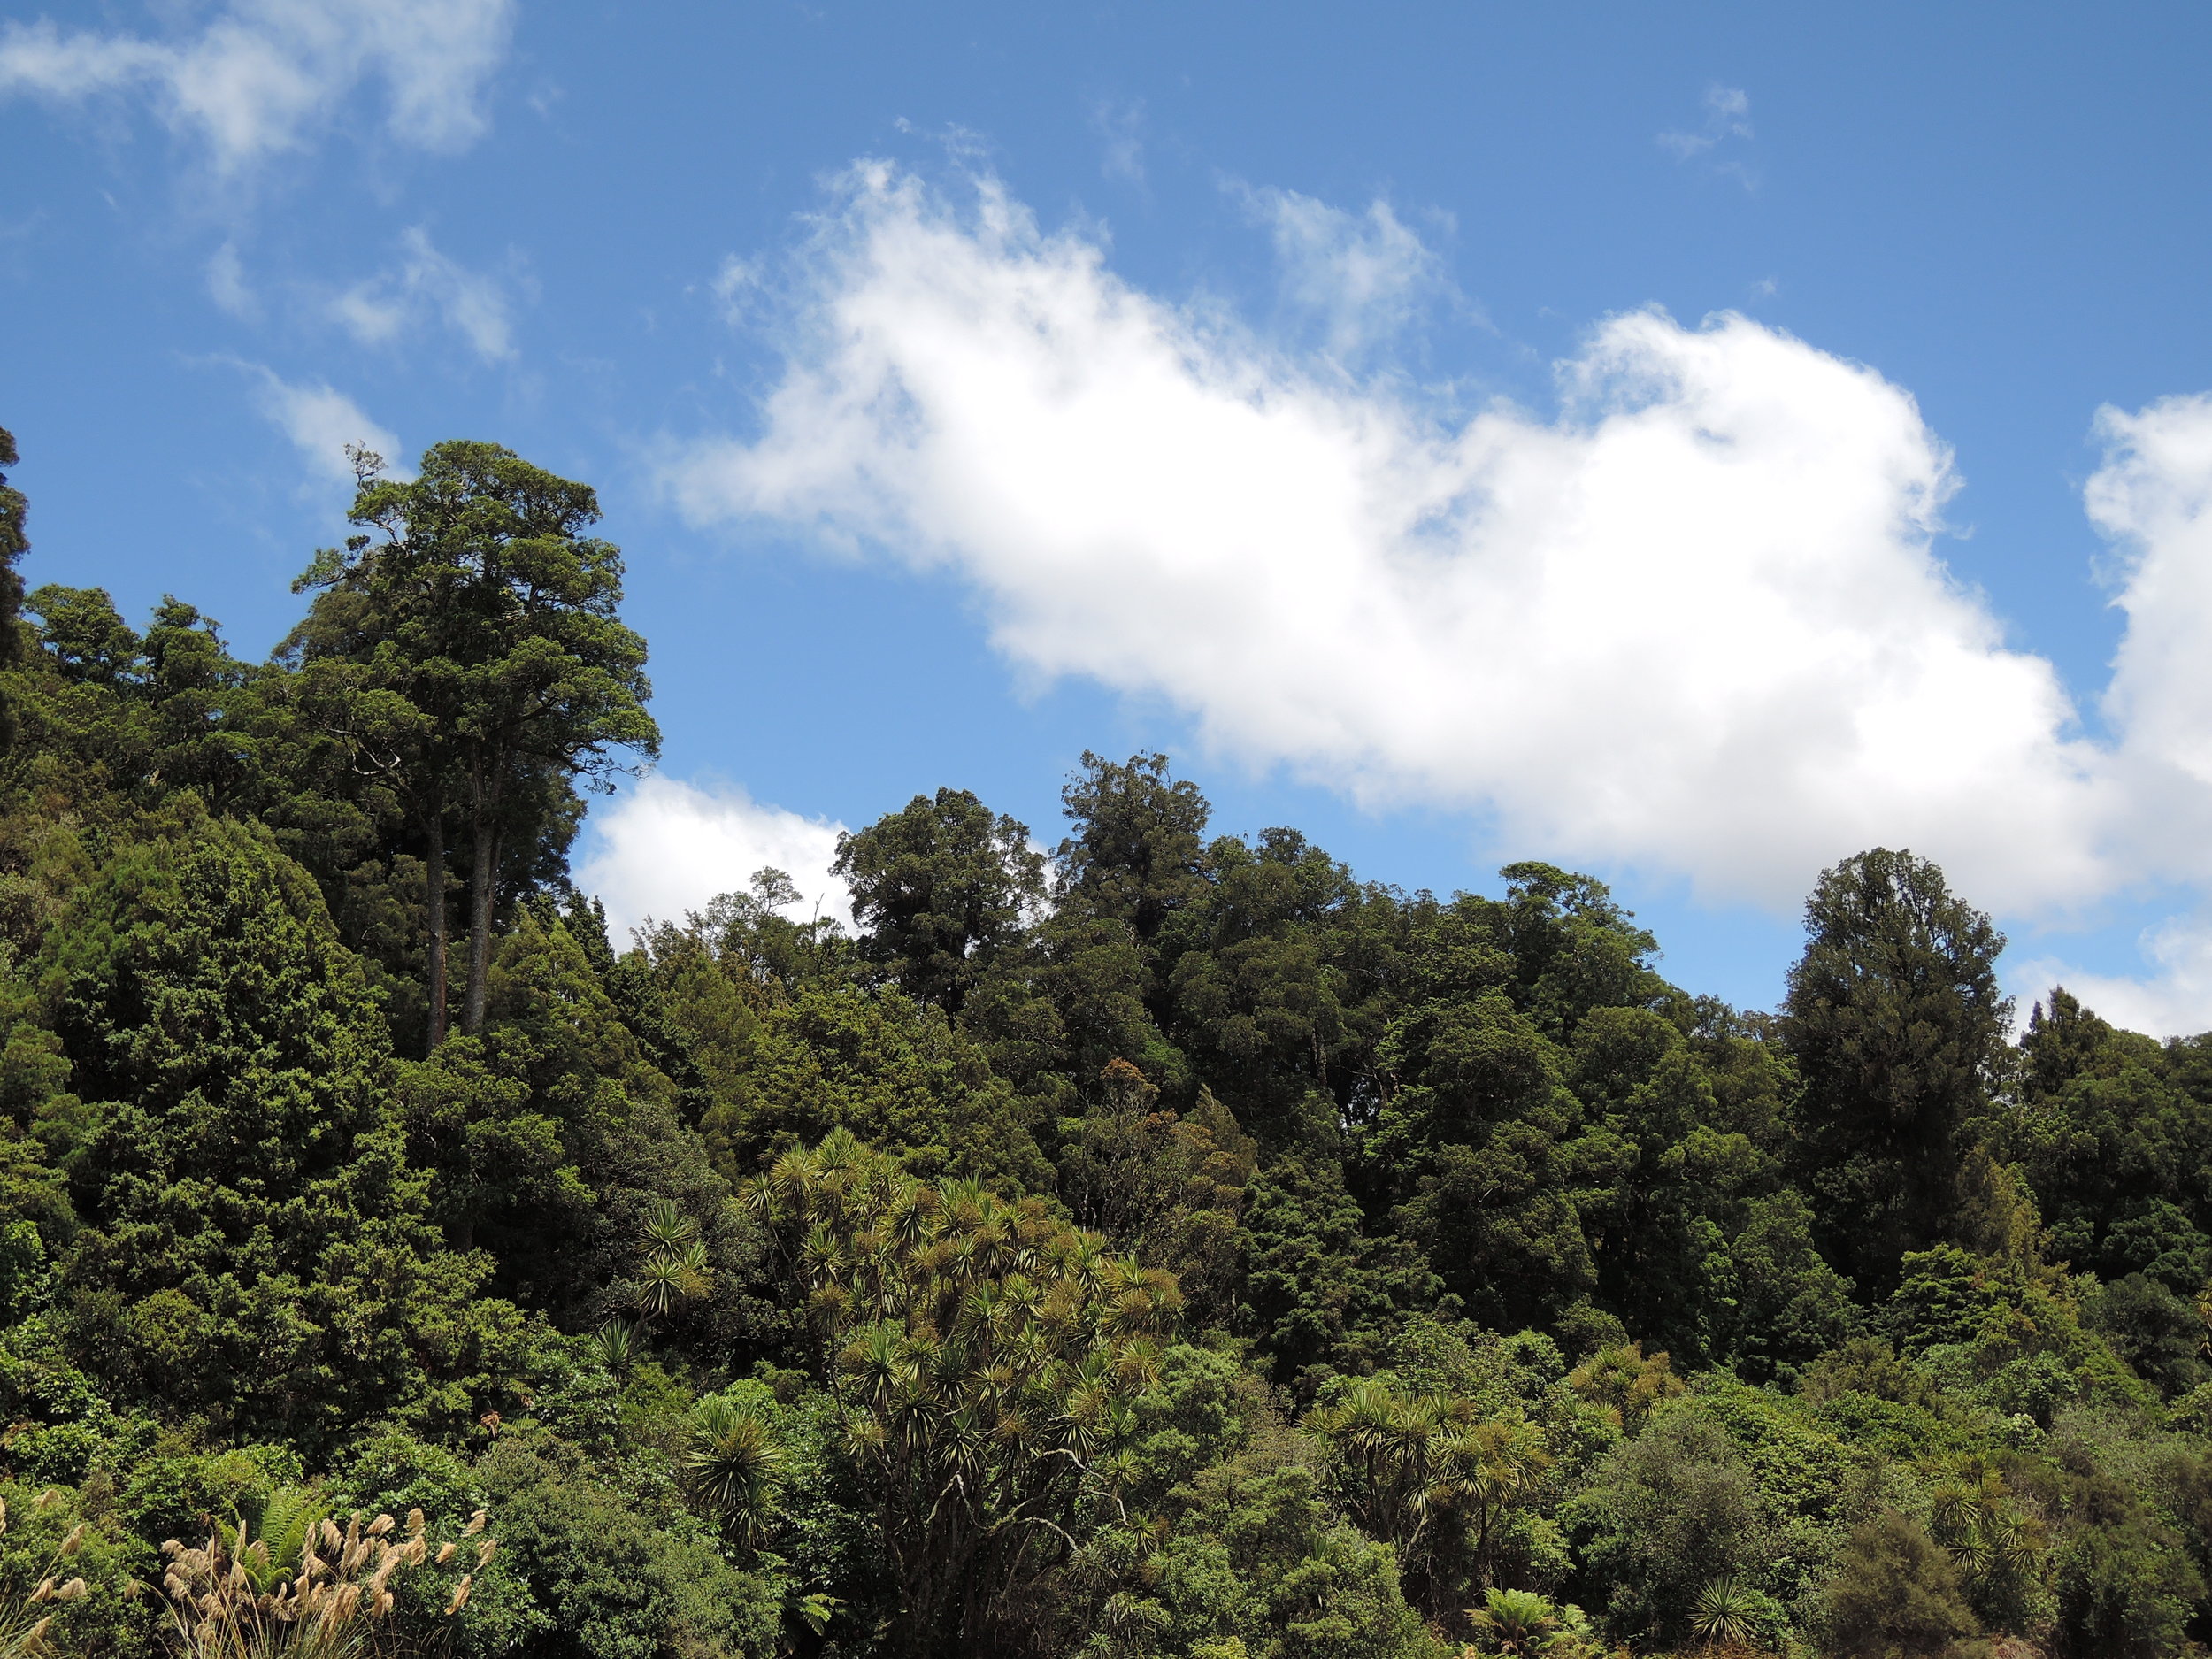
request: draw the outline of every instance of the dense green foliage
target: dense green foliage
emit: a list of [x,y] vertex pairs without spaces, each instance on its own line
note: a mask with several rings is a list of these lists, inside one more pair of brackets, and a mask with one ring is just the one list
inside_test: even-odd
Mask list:
[[[18,624],[24,597],[24,582],[18,565],[29,547],[27,531],[27,502],[21,492],[8,485],[4,472],[0,472],[0,664],[11,664],[20,658],[25,644]],[[0,467],[15,466],[19,459],[12,434],[0,427]],[[0,733],[8,731],[6,709],[0,707]]]
[[620,554],[590,535],[592,493],[487,444],[442,444],[405,484],[362,457],[357,538],[310,565],[306,616],[267,662],[235,657],[213,622],[172,597],[138,630],[98,588],[37,587],[12,613],[25,503],[0,491],[0,1647],[42,1620],[53,1652],[142,1656],[184,1649],[157,1590],[165,1565],[296,1557],[322,1515],[423,1512],[426,1537],[495,1538],[453,1612],[446,1566],[396,1580],[382,1650],[474,1655],[1005,1655],[1007,1659],[1443,1659],[1444,1655],[1776,1654],[2081,1659],[2198,1652],[2212,1617],[2212,1037],[2162,1042],[2118,1030],[2055,989],[2016,1037],[1993,969],[2002,939],[1924,860],[1878,848],[1822,876],[1783,1010],[1746,1014],[1667,983],[1652,939],[1596,880],[1537,863],[1508,866],[1495,895],[1407,893],[1364,882],[1292,829],[1214,836],[1203,794],[1156,755],[1082,761],[1056,850],[959,788],[918,797],[842,842],[858,930],[796,920],[786,876],[739,871],[712,905],[618,941],[565,870],[588,791],[655,747],[641,641],[620,622]]

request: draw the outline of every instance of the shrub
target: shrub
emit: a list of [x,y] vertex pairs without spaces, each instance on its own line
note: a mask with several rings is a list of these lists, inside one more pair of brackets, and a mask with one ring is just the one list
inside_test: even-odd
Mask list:
[[1889,1655],[1935,1655],[1953,1641],[1976,1634],[1978,1625],[1967,1601],[1959,1569],[1917,1522],[1893,1510],[1884,1510],[1853,1530],[1838,1560],[1835,1576],[1823,1601],[1824,1622],[1831,1650],[1841,1659],[1888,1659]]

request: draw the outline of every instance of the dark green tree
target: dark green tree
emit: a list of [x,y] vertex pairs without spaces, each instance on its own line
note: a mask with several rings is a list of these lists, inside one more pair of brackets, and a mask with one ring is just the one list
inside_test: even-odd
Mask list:
[[647,946],[659,962],[664,950],[677,949],[680,935],[690,941],[680,948],[708,954],[734,985],[742,985],[752,1002],[764,1006],[787,1002],[806,986],[850,986],[862,976],[855,945],[835,919],[817,915],[801,923],[785,913],[802,898],[787,872],[767,867],[752,874],[748,892],[718,895],[703,913],[688,915],[684,929],[660,927]]
[[1244,1221],[1248,1314],[1279,1382],[1295,1383],[1307,1399],[1332,1371],[1356,1374],[1379,1365],[1386,1348],[1411,1317],[1436,1306],[1444,1288],[1416,1248],[1403,1238],[1370,1234],[1357,1203],[1345,1190],[1335,1163],[1290,1157],[1263,1171],[1249,1183]]
[[1002,1629],[1039,1577],[1058,1563],[1076,1540],[1061,1520],[1102,1504],[1118,1454],[1137,1429],[1135,1403],[1158,1379],[1164,1343],[1183,1304],[1172,1274],[1108,1254],[1103,1238],[1073,1229],[1037,1196],[1005,1202],[972,1182],[924,1187],[842,1131],[785,1156],[748,1193],[791,1265],[792,1294],[807,1308],[853,1454],[879,1494],[880,1522],[910,1625],[889,1633],[891,1652],[936,1654],[1008,1652]]
[[19,713],[35,707],[42,746],[97,769],[69,779],[72,793],[104,785],[144,805],[157,805],[188,788],[219,812],[259,807],[265,795],[257,733],[263,684],[272,671],[239,661],[224,644],[218,624],[172,595],[164,596],[142,637],[122,620],[106,590],[47,585],[29,594],[25,609],[38,618],[39,674],[19,688],[30,694]]
[[[442,1219],[475,1215],[475,1243],[498,1255],[501,1283],[516,1299],[567,1323],[596,1322],[612,1309],[634,1307],[643,1288],[637,1278],[657,1248],[649,1223],[672,1207],[702,1256],[709,1296],[685,1294],[680,1321],[685,1340],[727,1341],[751,1331],[759,1310],[744,1293],[757,1241],[738,1214],[698,1133],[681,1120],[680,1087],[655,1065],[593,965],[604,954],[588,910],[574,917],[587,936],[580,940],[548,904],[526,904],[494,958],[487,1023],[480,1039],[455,1038],[426,1066],[409,1069],[417,1128],[437,1172],[433,1199]],[[445,1093],[420,1094],[426,1082]]]
[[1378,1200],[1394,1203],[1394,1224],[1477,1317],[1504,1328],[1550,1321],[1596,1284],[1595,1267],[1574,1188],[1582,1185],[1584,1113],[1564,1081],[1569,1058],[1518,1002],[1513,987],[1517,961],[1502,934],[1501,907],[1486,898],[1464,897],[1416,923],[1400,1010],[1379,1045],[1376,1067],[1391,1087],[1365,1136],[1358,1168]]
[[1634,925],[1633,915],[1615,902],[1605,883],[1538,861],[1509,864],[1499,872],[1509,886],[1502,902],[1484,902],[1494,937],[1512,960],[1516,1002],[1556,1041],[1568,1041],[1590,1009],[1649,1004],[1663,1000],[1670,989],[1646,961],[1657,947],[1654,935]]
[[8,696],[19,723],[28,736],[14,780],[42,795],[41,809],[50,818],[87,822],[107,821],[146,799],[145,780],[157,771],[154,735],[144,697],[142,640],[119,615],[104,588],[73,588],[47,584],[32,592],[25,608],[38,618],[37,639],[42,649],[9,678]]
[[1800,1154],[1816,1200],[1827,1253],[1864,1290],[1893,1285],[1904,1251],[1924,1247],[1940,1233],[1955,1202],[1962,1125],[1983,1109],[1988,1085],[2003,1062],[2010,1003],[2000,994],[1993,964],[2005,941],[1986,916],[1951,894],[1936,865],[1905,852],[1876,848],[1825,872],[1806,905],[1807,948],[1789,976],[1781,1033],[1803,1076]]
[[657,1659],[671,1654],[765,1659],[777,1652],[778,1596],[770,1580],[730,1565],[705,1525],[644,1509],[633,1495],[598,1481],[565,1447],[534,1452],[526,1442],[501,1445],[480,1463],[477,1477],[496,1511],[505,1571],[526,1584],[535,1619],[518,1649],[550,1659]]
[[40,618],[39,639],[58,675],[69,683],[86,683],[118,691],[142,672],[142,640],[126,624],[104,588],[74,588],[50,583],[32,592],[27,603],[28,610]]
[[1299,1141],[1333,1146],[1340,1123],[1377,1094],[1373,1052],[1385,1024],[1406,932],[1401,909],[1389,891],[1355,880],[1347,868],[1293,829],[1263,830],[1256,846],[1233,837],[1217,838],[1206,853],[1210,879],[1158,936],[1166,1031],[1206,1082],[1268,1148],[1278,1149]]
[[[2058,1517],[2050,1564],[2056,1616],[2051,1647],[2062,1659],[2142,1659],[2185,1651],[2184,1633],[2202,1614],[2207,1587],[2184,1538],[2170,1523],[2157,1490],[2145,1491],[2130,1448],[2106,1425],[2092,1425],[2082,1433],[2059,1436],[2054,1463],[2024,1471],[2044,1509]],[[2176,1470],[2155,1482],[2166,1489]]]
[[1601,1464],[1591,1485],[1571,1501],[1563,1517],[1577,1536],[1578,1557],[1594,1607],[1602,1601],[1609,1624],[1640,1645],[1669,1648],[1689,1634],[1701,1590],[1717,1579],[1754,1579],[1774,1564],[1779,1553],[1773,1503],[1739,1446],[1712,1421],[1680,1409],[1656,1414],[1646,1432],[1617,1448]]
[[709,1110],[701,1129],[719,1168],[732,1179],[743,1179],[795,1146],[842,1128],[893,1155],[917,1175],[982,1178],[1012,1190],[1047,1184],[1049,1171],[1005,1082],[993,1076],[983,1050],[939,1010],[918,1005],[895,991],[870,997],[850,988],[807,987],[787,1007],[772,1010],[763,1019],[729,1095]]
[[77,1209],[85,1224],[61,1265],[68,1325],[93,1367],[128,1394],[316,1445],[376,1415],[465,1423],[509,1390],[525,1357],[525,1325],[512,1308],[476,1299],[490,1263],[444,1251],[427,1215],[426,1179],[406,1161],[404,1130],[387,1102],[388,1049],[357,961],[336,940],[314,884],[255,827],[194,817],[188,796],[183,822],[169,836],[123,848],[81,897],[42,966],[42,990],[80,1095],[100,1104],[96,1126],[70,1164]]
[[1192,781],[1171,779],[1165,754],[1139,755],[1118,764],[1086,750],[1081,770],[1063,790],[1064,809],[1073,830],[1057,849],[1062,904],[1085,916],[1123,922],[1141,942],[1149,944],[1173,915],[1201,895],[1207,878],[1202,834],[1210,814],[1210,806]]
[[1115,1059],[1129,1061],[1179,1105],[1194,1100],[1197,1084],[1188,1060],[1166,1029],[1173,1020],[1169,973],[1178,945],[1163,937],[1171,921],[1204,900],[1211,886],[1203,833],[1210,810],[1194,783],[1171,779],[1165,755],[1140,755],[1121,764],[1088,752],[1061,795],[1071,831],[1056,853],[1052,908],[1024,950],[1002,954],[996,968],[978,983],[966,1008],[966,1020],[991,1049],[995,1066],[1048,1117],[1080,1111],[1083,1087]]
[[150,788],[157,798],[179,789],[192,788],[213,810],[223,812],[241,804],[253,780],[257,749],[247,729],[246,706],[256,672],[233,657],[220,637],[219,624],[172,595],[165,595],[142,640],[145,674],[140,691],[148,706],[156,755]]
[[1838,1560],[1836,1574],[1827,1592],[1824,1609],[1831,1650],[1848,1659],[1884,1659],[1893,1654],[1940,1654],[1954,1641],[1976,1634],[1978,1627],[1959,1569],[1916,1520],[1887,1509],[1855,1528]]
[[918,795],[902,809],[856,833],[841,835],[833,870],[850,886],[864,955],[886,967],[908,995],[958,1018],[972,988],[996,956],[1021,939],[1030,913],[1045,899],[1044,857],[1030,846],[1028,827],[1004,815],[995,815],[970,791],[940,788],[933,798]]
[[1977,1126],[2002,1158],[2018,1161],[2049,1233],[2048,1256],[2115,1280],[2142,1271],[2184,1295],[2195,1293],[2212,1264],[2212,1094],[2201,1075],[2200,1039],[2165,1045],[2138,1033],[2118,1031],[2059,987],[2034,1009],[2019,1047],[2017,1078],[2009,1100]]
[[1156,1090],[1126,1061],[1115,1061],[1100,1080],[1100,1097],[1083,1118],[1063,1125],[1064,1146],[1059,1163],[1059,1194],[1082,1224],[1094,1227],[1146,1263],[1175,1271],[1193,1310],[1217,1318],[1229,1313],[1242,1287],[1242,1240],[1238,1222],[1256,1161],[1256,1144],[1208,1090],[1187,1117],[1160,1107]]
[[[0,669],[21,660],[23,649],[18,622],[24,599],[24,583],[17,565],[29,547],[26,526],[27,504],[23,493],[8,483],[4,472],[0,473]],[[0,426],[0,468],[16,466],[19,458],[14,436],[6,428]]]
[[323,590],[289,648],[302,664],[335,658],[363,671],[355,689],[397,695],[419,717],[403,730],[395,722],[388,752],[362,745],[361,763],[402,777],[425,848],[431,1045],[446,1029],[448,834],[457,833],[467,852],[468,952],[462,1026],[472,1033],[483,1025],[495,917],[513,889],[541,877],[573,833],[581,811],[575,786],[609,787],[628,755],[656,756],[659,732],[646,710],[645,641],[618,619],[623,563],[615,545],[585,534],[601,516],[593,489],[541,470],[496,444],[454,440],[426,451],[419,478],[404,482],[380,476],[380,460],[363,456],[351,521],[379,531],[321,552],[298,585]]

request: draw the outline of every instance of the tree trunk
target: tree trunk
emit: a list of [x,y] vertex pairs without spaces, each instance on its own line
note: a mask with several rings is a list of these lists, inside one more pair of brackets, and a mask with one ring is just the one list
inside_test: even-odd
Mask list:
[[471,887],[471,928],[469,968],[463,1022],[463,1031],[471,1035],[480,1033],[486,1015],[489,950],[493,905],[495,894],[498,842],[497,828],[485,823],[480,815],[474,835],[474,856]]
[[448,914],[446,900],[446,853],[442,818],[434,815],[428,826],[426,867],[426,910],[428,929],[428,1050],[434,1052],[444,1041],[448,1028]]

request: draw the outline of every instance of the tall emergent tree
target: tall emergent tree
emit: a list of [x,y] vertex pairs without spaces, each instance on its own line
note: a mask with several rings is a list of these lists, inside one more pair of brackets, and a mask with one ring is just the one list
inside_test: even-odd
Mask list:
[[[22,493],[10,485],[4,472],[0,472],[0,669],[14,664],[22,652],[17,623],[24,599],[24,584],[17,565],[29,546],[26,532],[27,502]],[[0,468],[16,466],[19,459],[13,434],[4,427],[0,427]],[[0,704],[0,741],[4,741],[11,724],[8,710]]]
[[1900,1254],[1933,1241],[1955,1198],[1961,1122],[1978,1110],[2005,1046],[2010,1004],[2000,994],[1993,963],[2006,942],[1987,917],[1950,893],[1939,867],[1906,851],[1874,849],[1825,871],[1806,905],[1807,948],[1789,978],[1781,1030],[1805,1079],[1801,1119],[1802,1153],[1823,1218],[1831,1258],[1869,1290],[1893,1281]]
[[623,565],[618,547],[584,533],[601,518],[594,490],[534,466],[498,444],[454,440],[432,447],[411,482],[384,477],[379,457],[357,454],[360,487],[349,518],[376,531],[321,552],[298,585],[323,590],[290,645],[304,669],[342,663],[351,671],[336,704],[366,712],[359,764],[388,772],[412,810],[425,861],[430,1046],[442,1041],[447,1026],[447,867],[454,839],[467,859],[468,952],[462,1025],[472,1033],[484,1020],[494,915],[505,885],[532,879],[564,850],[581,813],[576,786],[607,787],[632,757],[657,755],[658,729],[647,711],[646,642],[618,618]]

